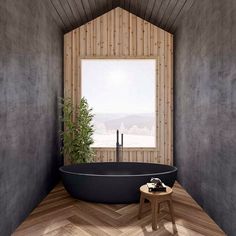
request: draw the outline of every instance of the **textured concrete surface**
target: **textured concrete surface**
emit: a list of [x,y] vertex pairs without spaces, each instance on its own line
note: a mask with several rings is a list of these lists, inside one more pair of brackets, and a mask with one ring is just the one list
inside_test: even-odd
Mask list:
[[175,111],[175,163],[179,169],[178,178],[180,182],[197,201],[222,228],[229,235],[235,235],[236,229],[236,0],[203,0],[201,1],[196,1],[189,13],[181,22],[178,26],[175,38]]
[[57,180],[57,169],[60,162],[59,154],[58,125],[59,125],[58,118],[57,97],[61,96],[62,88],[62,63],[63,37],[61,32],[51,17],[46,6],[44,1],[32,0],[0,0],[0,235],[5,236],[9,235],[16,227],[48,192]]

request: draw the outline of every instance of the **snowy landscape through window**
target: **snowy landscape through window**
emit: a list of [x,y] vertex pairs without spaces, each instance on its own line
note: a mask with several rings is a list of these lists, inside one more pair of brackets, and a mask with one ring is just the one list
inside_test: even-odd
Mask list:
[[116,130],[119,129],[121,133],[124,133],[124,147],[155,147],[156,142],[155,127],[156,117],[155,113],[156,81],[156,60],[152,59],[84,59],[81,61],[82,77],[82,94],[87,100],[95,115],[93,121],[95,129],[94,138],[95,142],[93,147],[115,147],[116,141]]

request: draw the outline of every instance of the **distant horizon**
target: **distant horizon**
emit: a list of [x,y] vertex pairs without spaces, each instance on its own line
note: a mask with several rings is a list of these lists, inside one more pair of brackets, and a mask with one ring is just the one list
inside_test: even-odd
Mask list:
[[135,59],[131,60],[100,59],[88,60],[84,59],[82,62],[82,95],[86,98],[94,116],[93,121],[95,131],[93,136],[95,141],[93,146],[106,147],[113,147],[116,142],[116,130],[118,129],[125,135],[124,144],[127,147],[155,147],[155,115],[156,113],[155,104],[156,63],[154,59],[146,60]]

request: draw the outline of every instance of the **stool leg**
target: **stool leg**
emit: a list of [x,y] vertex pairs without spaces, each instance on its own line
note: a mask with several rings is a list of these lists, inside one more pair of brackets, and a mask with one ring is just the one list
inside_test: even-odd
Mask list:
[[159,215],[160,212],[160,201],[158,204],[157,211]]
[[173,207],[172,199],[167,201],[169,209],[170,215],[171,215],[172,223],[175,224],[174,214]]
[[158,205],[157,201],[153,199],[151,202],[152,212],[152,228],[153,230],[157,230],[157,214],[156,216],[157,210],[157,205]]
[[145,199],[142,194],[141,192],[140,198],[139,211],[138,215],[138,219],[141,219],[142,210]]

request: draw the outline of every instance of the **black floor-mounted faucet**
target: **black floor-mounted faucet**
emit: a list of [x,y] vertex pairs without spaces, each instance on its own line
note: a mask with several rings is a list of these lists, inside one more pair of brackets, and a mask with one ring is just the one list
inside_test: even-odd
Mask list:
[[121,147],[122,155],[122,160],[123,158],[123,134],[121,134],[121,145],[119,142],[119,130],[117,130],[117,134],[116,147],[116,162],[120,162],[120,149]]

